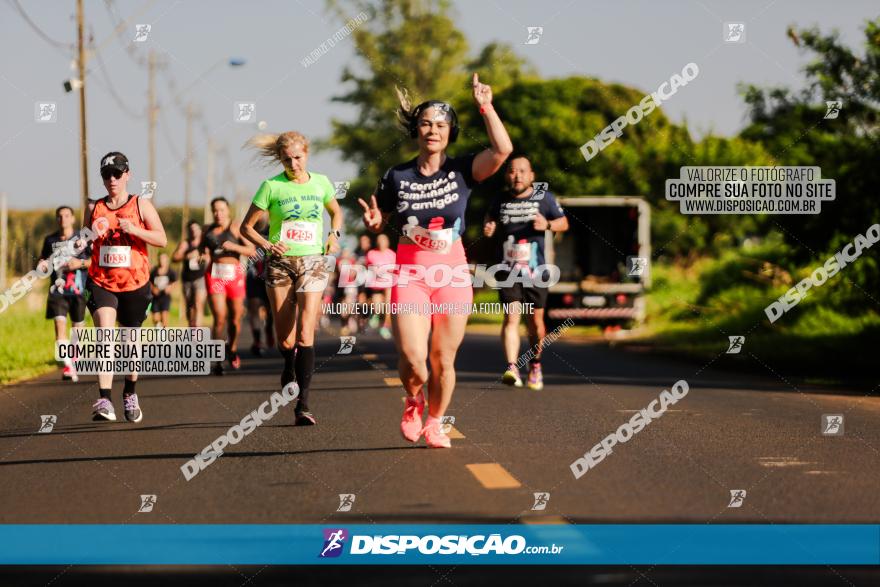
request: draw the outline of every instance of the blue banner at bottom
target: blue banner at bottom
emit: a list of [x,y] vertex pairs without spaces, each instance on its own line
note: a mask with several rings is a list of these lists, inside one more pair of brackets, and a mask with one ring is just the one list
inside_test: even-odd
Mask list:
[[652,525],[648,524],[620,525],[351,525],[0,525],[0,564],[115,564],[138,565],[399,564],[461,565],[465,564],[656,565],[880,565],[880,525]]

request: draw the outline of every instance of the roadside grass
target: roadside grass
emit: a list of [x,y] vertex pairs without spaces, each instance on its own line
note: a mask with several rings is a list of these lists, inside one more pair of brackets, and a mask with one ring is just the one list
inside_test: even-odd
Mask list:
[[[51,320],[45,320],[45,302],[49,283],[40,283],[32,292],[7,308],[0,316],[0,385],[9,384],[38,376],[58,370],[60,375],[59,363],[54,360],[54,327]],[[186,326],[186,319],[179,317],[179,292],[174,293],[169,320],[170,326],[181,327]],[[86,311],[86,327],[94,326],[90,313]],[[145,327],[153,325],[152,318],[148,317],[144,323]]]
[[[868,375],[869,355],[880,341],[880,315],[870,307],[854,315],[844,313],[828,302],[835,288],[847,288],[847,282],[838,276],[810,293],[795,307],[771,324],[763,310],[790,286],[774,287],[737,275],[735,270],[728,277],[728,285],[716,283],[715,277],[720,267],[726,270],[736,262],[738,253],[733,252],[718,259],[701,259],[687,268],[671,265],[654,265],[654,285],[647,297],[647,321],[644,329],[619,345],[647,345],[658,351],[709,361],[724,358],[720,363],[745,368],[746,363],[770,376],[791,372],[812,381],[835,382]],[[726,355],[730,336],[745,336],[744,346],[738,355]]]
[[53,356],[53,348],[54,337],[52,326],[44,317],[43,312],[30,310],[21,303],[8,308],[0,317],[0,338],[3,342],[0,346],[0,385],[37,376],[57,368]]
[[[492,312],[474,313],[469,316],[468,324],[492,324],[500,326],[503,321],[503,314],[500,310],[497,312]],[[474,298],[473,303],[476,305],[481,304],[500,304],[499,296],[497,291],[489,288],[474,289]]]

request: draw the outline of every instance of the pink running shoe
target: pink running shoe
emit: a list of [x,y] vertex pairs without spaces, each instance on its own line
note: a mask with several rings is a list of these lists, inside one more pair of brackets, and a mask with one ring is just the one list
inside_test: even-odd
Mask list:
[[532,390],[541,390],[544,388],[542,371],[540,363],[533,363],[530,368],[527,386]]
[[425,435],[426,445],[431,448],[451,448],[451,443],[450,438],[442,430],[442,424],[441,419],[431,416],[427,417],[424,428],[420,432]]
[[420,391],[416,397],[408,396],[406,400],[406,406],[401,421],[400,427],[403,437],[410,442],[414,443],[418,441],[422,433],[422,415],[424,411],[425,403],[423,393]]
[[73,382],[78,382],[78,376],[73,365],[72,364],[68,364],[63,367],[62,376],[62,380],[69,380]]

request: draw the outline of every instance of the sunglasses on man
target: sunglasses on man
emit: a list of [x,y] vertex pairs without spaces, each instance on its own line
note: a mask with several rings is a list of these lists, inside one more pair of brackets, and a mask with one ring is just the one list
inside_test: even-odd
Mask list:
[[112,169],[107,169],[101,170],[101,175],[103,180],[109,180],[111,176],[116,179],[119,179],[125,172],[125,171],[114,168]]

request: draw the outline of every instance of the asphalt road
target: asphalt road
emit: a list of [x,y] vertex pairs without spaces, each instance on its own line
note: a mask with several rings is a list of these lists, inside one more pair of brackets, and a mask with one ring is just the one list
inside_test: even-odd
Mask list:
[[[393,344],[372,335],[360,336],[352,355],[337,355],[338,339],[321,337],[310,404],[318,419],[318,427],[292,427],[292,409],[283,409],[191,480],[186,481],[179,467],[263,402],[277,389],[281,356],[256,359],[244,352],[243,370],[223,377],[143,377],[138,387],[145,418],[141,424],[91,422],[90,411],[98,390],[94,376],[73,384],[53,375],[0,389],[0,523],[395,523],[399,522],[572,523],[682,522],[699,523],[877,523],[880,519],[880,397],[833,394],[776,379],[766,362],[767,378],[742,373],[743,361],[756,361],[747,355],[720,355],[707,366],[611,349],[600,343],[560,339],[545,351],[546,388],[539,392],[502,386],[500,349],[496,336],[468,334],[458,356],[458,387],[448,414],[456,417],[452,450],[434,450],[401,439],[398,424],[403,405]],[[568,465],[681,378],[689,382],[689,395],[577,480]],[[821,435],[821,414],[845,414],[843,436]],[[37,434],[43,413],[58,416],[53,432]],[[544,511],[532,510],[535,491],[551,494]],[[747,490],[741,507],[729,507],[731,490]],[[142,495],[157,495],[152,512],[139,512]],[[350,512],[339,512],[340,494],[355,494]],[[121,420],[121,383],[116,383],[114,401]]]

